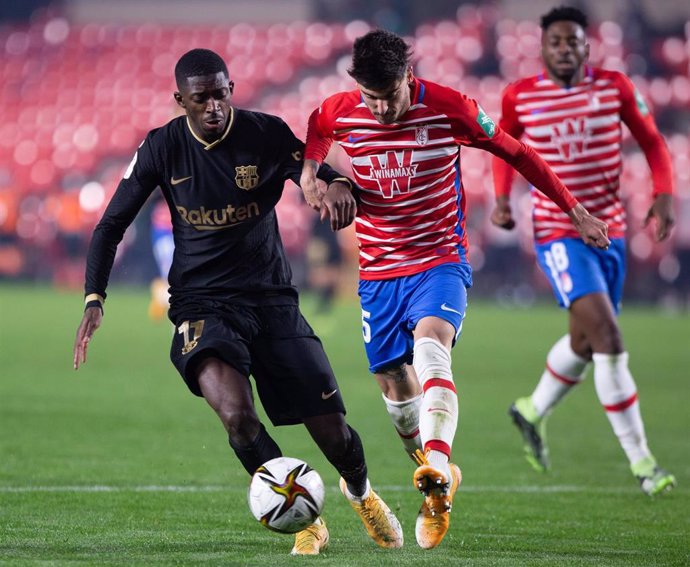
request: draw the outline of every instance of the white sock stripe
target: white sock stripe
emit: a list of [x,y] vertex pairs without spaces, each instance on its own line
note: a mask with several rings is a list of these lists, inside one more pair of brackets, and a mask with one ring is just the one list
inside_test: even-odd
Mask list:
[[429,378],[439,378],[453,381],[451,366],[451,356],[450,351],[443,346],[439,341],[428,337],[424,337],[414,342],[414,347],[413,366],[422,387]]
[[616,355],[599,353],[593,353],[594,369],[595,389],[602,405],[611,406],[621,403],[631,398],[638,390],[628,367],[628,353],[624,352]]
[[409,405],[418,405],[421,401],[423,394],[421,393],[414,397],[407,400],[397,401],[392,400],[386,396],[382,392],[382,397],[384,402],[387,406],[396,407],[405,407]]
[[414,348],[415,350],[426,345],[431,345],[444,353],[450,362],[450,352],[442,343],[435,339],[430,337],[422,337],[414,342]]
[[546,358],[546,367],[531,397],[532,402],[537,415],[541,417],[547,414],[571,389],[585,378],[588,362],[573,351],[570,344],[570,335],[566,334],[553,344]]
[[[425,447],[429,446],[432,450],[429,458],[433,457],[434,462],[447,462],[448,456],[443,453],[435,454],[433,450],[438,450],[439,446],[447,447],[449,452],[456,432],[458,417],[458,405],[457,396],[453,389],[444,386],[443,382],[453,384],[450,351],[435,339],[425,337],[415,342],[414,349],[413,365],[424,392],[423,399],[420,410],[419,422],[421,443]],[[432,445],[427,444],[434,440]]]
[[600,401],[606,410],[606,415],[618,440],[630,463],[634,463],[651,455],[647,443],[645,431],[639,404],[636,397],[636,385],[628,367],[628,354],[624,352],[616,355],[597,353],[593,353],[595,390]]
[[551,372],[557,377],[563,377],[571,381],[578,382],[584,379],[587,366],[589,361],[581,357],[573,351],[570,342],[570,335],[567,334],[562,337],[553,345],[548,354],[546,363]]
[[445,410],[445,406],[455,406],[457,409],[457,396],[456,392],[449,388],[443,387],[433,387],[426,391],[425,396],[434,400],[433,407],[441,407]]
[[629,359],[629,353],[625,351],[618,354],[614,354],[600,353],[594,352],[592,355],[592,359],[595,363],[599,362],[600,363],[616,364],[621,363],[627,366]]
[[385,405],[390,418],[394,426],[398,430],[408,435],[418,428],[420,407],[422,406],[423,394],[420,394],[408,400],[398,401],[391,400],[382,394]]
[[562,344],[564,348],[570,357],[582,364],[586,366],[589,362],[589,360],[580,356],[572,349],[571,344],[571,335],[568,333],[561,338],[556,344]]

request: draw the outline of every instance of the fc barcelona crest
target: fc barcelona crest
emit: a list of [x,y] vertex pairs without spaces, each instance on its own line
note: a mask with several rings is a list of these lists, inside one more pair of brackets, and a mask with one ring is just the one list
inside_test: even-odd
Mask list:
[[235,167],[236,172],[235,181],[237,186],[242,189],[248,191],[253,189],[259,184],[259,176],[257,170],[258,166],[254,165],[248,165],[244,166],[239,166]]
[[415,133],[416,141],[418,145],[423,146],[427,144],[429,140],[428,125],[423,125],[416,128]]

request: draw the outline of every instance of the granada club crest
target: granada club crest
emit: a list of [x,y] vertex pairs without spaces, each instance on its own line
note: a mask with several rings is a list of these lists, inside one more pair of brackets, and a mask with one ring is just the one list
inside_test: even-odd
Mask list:
[[428,125],[422,125],[422,126],[415,128],[415,135],[416,141],[418,145],[423,146],[427,144],[429,140]]
[[235,167],[236,174],[235,179],[236,185],[241,189],[248,191],[253,189],[259,184],[258,166],[254,165],[247,165],[243,166],[239,166]]

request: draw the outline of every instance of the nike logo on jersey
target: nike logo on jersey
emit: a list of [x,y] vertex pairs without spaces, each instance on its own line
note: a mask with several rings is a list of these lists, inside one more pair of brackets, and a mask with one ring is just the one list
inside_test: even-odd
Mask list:
[[326,400],[333,396],[337,391],[337,389],[334,390],[328,393],[324,392],[321,393],[321,396],[323,400]]
[[462,313],[459,311],[454,309],[447,306],[446,303],[443,303],[440,308],[441,308],[441,310],[455,313],[462,316]]
[[360,141],[368,137],[367,135],[358,136],[356,137],[352,135],[349,135],[348,137],[348,141],[352,143]]
[[171,177],[170,182],[173,186],[188,180],[192,178],[192,176],[186,176],[188,177],[184,177],[176,179],[173,177]]

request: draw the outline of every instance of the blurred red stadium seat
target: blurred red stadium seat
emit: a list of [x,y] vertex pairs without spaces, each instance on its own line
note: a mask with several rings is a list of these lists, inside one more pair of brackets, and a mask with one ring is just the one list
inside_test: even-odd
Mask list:
[[[0,125],[0,231],[18,227],[20,197],[6,197],[28,195],[39,200],[52,193],[65,196],[64,209],[79,209],[78,191],[87,180],[97,180],[111,196],[128,161],[148,130],[164,123],[180,112],[171,96],[174,89],[173,66],[182,53],[197,46],[217,50],[226,60],[235,83],[234,104],[281,115],[299,137],[304,138],[308,114],[329,94],[356,87],[346,72],[352,41],[370,29],[370,23],[359,21],[342,24],[297,22],[262,25],[239,23],[228,25],[199,25],[70,23],[63,18],[46,15],[29,23],[0,26],[0,104],[9,111]],[[541,71],[540,30],[536,22],[499,18],[495,6],[462,4],[457,11],[457,18],[420,24],[410,36],[415,56],[415,72],[421,77],[449,85],[480,101],[488,114],[499,116],[501,91],[508,81]],[[685,25],[685,36],[657,39],[649,53],[642,54],[662,73],[633,79],[656,112],[670,107],[690,111],[690,24]],[[590,30],[591,61],[622,69],[628,64],[625,34],[617,22],[601,22]],[[463,170],[469,206],[489,207],[491,200],[490,156],[484,152],[463,150]],[[292,194],[278,206],[287,246],[298,245],[313,214]],[[626,160],[622,188],[634,208],[649,197],[649,172],[639,151]],[[686,135],[679,135],[669,143],[679,184],[679,196],[690,199],[690,150]],[[97,210],[70,224],[69,230],[89,230],[99,215]],[[48,234],[49,228],[32,229],[33,208],[22,220],[23,234]],[[487,228],[474,227],[477,252],[491,239]],[[650,248],[648,239],[635,238],[634,253],[645,255]],[[491,73],[475,65],[488,60],[495,72]],[[339,168],[349,167],[336,153]],[[519,236],[528,245],[528,231]]]

